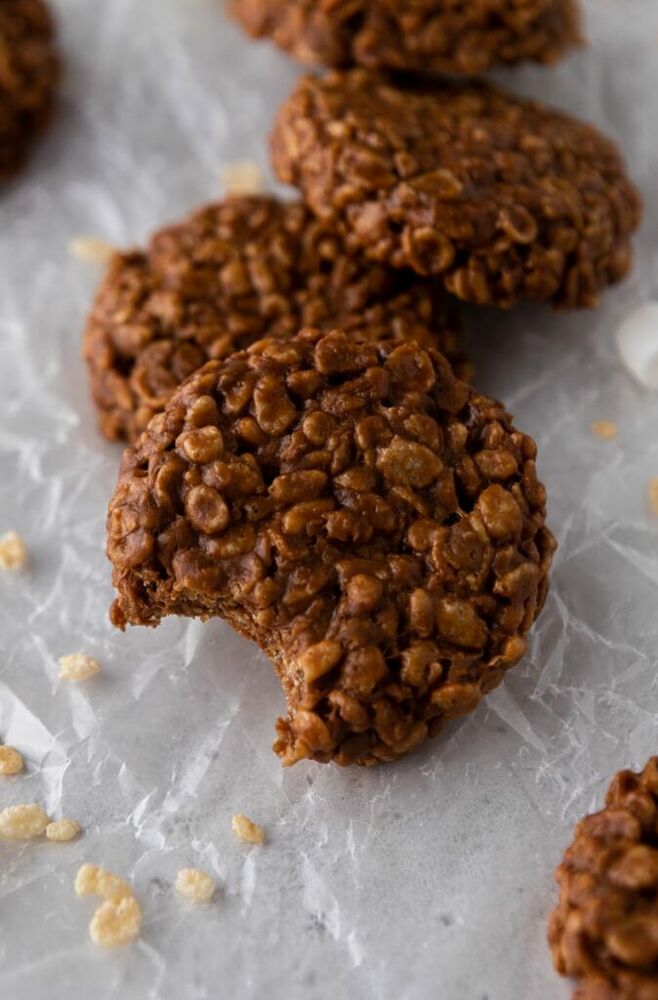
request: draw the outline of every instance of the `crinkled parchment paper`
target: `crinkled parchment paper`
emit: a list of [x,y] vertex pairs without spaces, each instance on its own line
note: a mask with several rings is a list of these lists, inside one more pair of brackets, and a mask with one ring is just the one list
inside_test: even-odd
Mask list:
[[[593,313],[557,315],[540,308],[470,314],[481,387],[502,397],[540,446],[540,472],[550,491],[550,521],[560,543],[550,599],[531,642],[531,654],[478,713],[404,762],[380,769],[347,771],[305,763],[284,772],[269,748],[283,697],[265,658],[221,623],[168,622],[157,630],[112,631],[106,616],[113,592],[103,551],[105,511],[120,453],[97,435],[80,356],[80,332],[100,269],[68,255],[69,239],[87,233],[123,246],[141,242],[154,227],[219,194],[218,172],[235,160],[254,160],[267,171],[266,133],[300,69],[268,45],[250,43],[224,18],[215,0],[58,0],[57,6],[67,74],[61,114],[23,178],[0,195],[0,530],[17,529],[30,545],[29,571],[0,574],[0,738],[25,753],[28,774],[0,782],[0,806],[32,800],[83,823],[86,836],[70,845],[0,843],[0,996],[5,1000],[145,1000],[261,1000],[549,1000],[569,994],[551,970],[545,939],[545,920],[554,897],[553,871],[578,816],[598,805],[611,773],[658,751],[658,518],[648,512],[646,484],[658,471],[658,396],[632,382],[618,361],[613,334],[624,316],[658,294],[655,182],[658,166],[658,4],[653,0],[589,0],[590,48],[552,71],[530,68],[504,74],[511,84],[594,120],[620,140],[648,203],[634,274]],[[140,941],[119,953],[102,953],[87,940],[93,903],[73,897],[73,873],[87,859],[133,880],[145,917]],[[175,872],[187,864],[204,868],[222,884],[217,903],[196,909],[173,892]],[[103,674],[80,685],[57,682],[57,656],[80,649],[103,661]],[[268,845],[255,849],[234,840],[229,818],[240,810],[268,828]],[[596,419],[618,422],[618,439],[603,442],[588,429]]]

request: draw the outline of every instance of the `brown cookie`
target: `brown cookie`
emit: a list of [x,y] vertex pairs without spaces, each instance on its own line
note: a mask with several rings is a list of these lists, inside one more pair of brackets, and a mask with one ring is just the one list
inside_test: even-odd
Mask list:
[[53,23],[47,7],[42,0],[0,0],[0,182],[7,180],[21,167],[30,146],[37,135],[45,129],[52,115],[56,88],[59,77],[59,63],[55,52]]
[[157,625],[164,616],[223,617],[270,655],[287,696],[289,715],[278,722],[275,749],[287,765],[309,756],[320,761],[373,763],[397,758],[439,730],[444,720],[470,712],[525,653],[527,632],[543,605],[555,540],[545,526],[545,490],[535,477],[535,442],[516,430],[502,405],[458,380],[440,353],[400,339],[378,340],[359,332],[307,330],[288,340],[265,339],[221,361],[208,363],[183,384],[125,457],[108,516],[108,550],[118,595],[110,614],[115,625]]
[[270,37],[282,48],[304,62],[340,67],[361,65],[369,68],[452,73],[477,73],[490,69],[497,64],[509,64],[527,60],[553,64],[571,47],[582,43],[580,10],[576,0],[489,0],[484,3],[471,0],[231,0],[230,11],[253,37]]
[[440,83],[406,86],[361,69],[302,79],[279,113],[272,140],[275,169],[282,180],[298,185],[308,206],[326,223],[339,229],[351,251],[366,253],[373,260],[440,277],[450,291],[466,301],[507,307],[525,298],[568,306],[594,306],[603,287],[622,278],[631,263],[630,236],[640,219],[640,202],[615,145],[587,124],[484,83]]
[[366,329],[375,337],[396,333],[440,348],[465,376],[470,368],[460,348],[461,324],[456,301],[409,271],[400,273],[345,253],[331,231],[298,203],[282,202],[270,196],[232,197],[199,210],[182,223],[156,232],[147,250],[117,255],[112,261],[86,326],[84,348],[93,396],[99,410],[101,429],[108,438],[133,441],[181,381],[209,359],[221,358],[266,336],[289,336],[308,324],[329,327],[338,323],[350,329]]
[[550,920],[549,940],[557,972],[581,981],[573,997],[579,1000],[658,1000],[658,757],[652,757],[640,774],[625,770],[616,775],[607,792],[605,809],[587,817],[576,827],[574,839],[556,873],[561,899]]

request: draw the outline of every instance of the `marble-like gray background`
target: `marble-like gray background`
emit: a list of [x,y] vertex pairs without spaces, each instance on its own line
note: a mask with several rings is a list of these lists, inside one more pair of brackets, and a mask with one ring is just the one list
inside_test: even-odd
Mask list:
[[[99,276],[98,268],[68,256],[69,238],[85,232],[124,246],[143,240],[154,227],[219,194],[218,170],[234,160],[255,160],[267,171],[265,134],[300,69],[266,44],[248,43],[210,0],[57,0],[67,75],[61,114],[23,178],[0,196],[0,531],[17,528],[30,544],[30,572],[0,575],[0,739],[21,748],[29,763],[28,775],[1,781],[0,806],[32,800],[83,823],[86,836],[72,845],[0,844],[0,994],[4,1000],[224,1000],[353,1000],[549,1000],[569,994],[551,970],[544,928],[554,891],[552,873],[577,817],[599,804],[610,774],[657,751],[658,521],[649,514],[645,485],[658,471],[658,396],[633,383],[618,362],[613,335],[621,319],[658,292],[655,180],[658,170],[658,6],[654,0],[588,0],[590,48],[552,71],[530,68],[504,75],[515,86],[598,122],[622,142],[648,204],[635,273],[594,312],[562,316],[532,307],[507,315],[472,312],[472,342],[483,387],[506,400],[523,428],[540,441],[540,472],[549,489],[551,525],[561,541],[549,602],[532,641],[530,657],[480,711],[442,740],[392,768],[344,771],[305,764],[284,772],[269,748],[283,697],[265,659],[222,624],[169,622],[156,631],[112,632],[105,615],[112,595],[103,549],[105,505],[116,474],[118,451],[97,436],[79,352],[81,326]],[[138,944],[113,955],[94,950],[86,934],[94,903],[73,897],[73,873],[87,859],[133,879],[146,915]],[[217,904],[195,910],[170,887],[178,867],[192,864],[213,872],[223,887]],[[103,661],[104,673],[83,686],[57,684],[57,656],[81,648]],[[241,810],[266,826],[271,840],[263,850],[244,847],[231,836],[230,816]],[[617,420],[620,437],[607,443],[589,433],[590,422]]]

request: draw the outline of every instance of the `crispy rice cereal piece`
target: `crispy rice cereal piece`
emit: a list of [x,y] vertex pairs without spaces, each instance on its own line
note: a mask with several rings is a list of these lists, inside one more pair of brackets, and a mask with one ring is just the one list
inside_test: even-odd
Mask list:
[[655,476],[650,479],[648,487],[648,497],[650,508],[653,514],[658,515],[658,476]]
[[21,772],[24,767],[24,761],[20,752],[12,747],[4,745],[0,745],[0,775],[15,775]]
[[302,61],[341,67],[358,64],[373,68],[450,73],[480,73],[497,65],[532,60],[542,63],[554,63],[571,47],[582,42],[580,10],[575,0],[505,0],[311,0],[231,0],[229,9],[251,36],[270,37],[283,49]]
[[94,943],[105,947],[117,947],[131,942],[139,935],[142,917],[141,909],[133,893],[132,887],[120,878],[107,870],[85,863],[78,870],[74,885],[75,893],[80,896],[91,895],[101,896],[104,900],[94,914],[89,929],[91,938]]
[[641,203],[617,146],[593,127],[564,113],[518,97],[485,82],[432,81],[405,85],[362,69],[303,78],[279,112],[272,139],[274,166],[279,178],[300,188],[306,204],[322,221],[342,235],[350,252],[365,254],[378,263],[411,268],[423,275],[435,275],[458,298],[483,305],[510,307],[521,300],[549,301],[565,307],[596,306],[602,289],[625,276],[631,264],[631,235],[640,221]]
[[184,868],[177,873],[175,885],[176,889],[181,895],[194,902],[210,902],[216,890],[216,882],[204,872],[198,869]]
[[132,887],[119,877],[106,870],[85,862],[79,869],[75,880],[74,887],[76,894],[80,896],[91,895],[97,895],[109,901],[116,901],[133,895]]
[[319,222],[301,205],[263,196],[230,198],[202,209],[181,223],[157,232],[146,250],[117,255],[111,263],[87,323],[84,347],[93,398],[98,408],[101,428],[106,437],[134,441],[153,415],[162,409],[177,386],[207,360],[223,358],[265,336],[285,337],[295,334],[306,324],[328,327],[339,323],[353,331],[368,330],[374,338],[394,333],[441,349],[464,378],[471,374],[461,346],[461,319],[456,305],[436,283],[418,279],[411,271],[397,272],[346,253],[330,228]]
[[35,804],[22,804],[5,808],[0,814],[0,839],[19,840],[35,839],[43,835],[50,820],[48,816],[42,808]]
[[614,440],[618,435],[618,427],[616,422],[605,420],[591,422],[590,429],[594,435],[604,440]]
[[96,894],[97,879],[99,870],[97,866],[86,863],[81,866],[76,875],[74,886],[75,893],[79,896],[91,895]]
[[232,818],[232,831],[241,840],[254,844],[263,844],[266,838],[264,829],[243,814],[235,814]]
[[658,989],[658,757],[652,757],[640,774],[625,769],[616,775],[607,791],[605,808],[582,820],[576,828],[573,841],[556,873],[560,891],[559,902],[550,919],[549,940],[557,972],[580,981],[574,996],[578,1000],[657,1000]]
[[25,566],[27,559],[27,552],[25,544],[21,536],[16,531],[9,531],[0,537],[0,569],[7,570],[17,570],[21,569]]
[[249,161],[245,161],[226,165],[220,170],[220,177],[227,194],[234,196],[242,196],[257,195],[261,193],[264,186],[262,172],[257,164]]
[[47,839],[53,842],[68,842],[77,838],[81,832],[81,827],[76,821],[66,818],[48,823],[45,832]]
[[110,948],[118,947],[130,943],[138,937],[141,927],[142,915],[140,906],[134,896],[126,896],[118,899],[107,900],[101,904],[94,914],[89,927],[91,939],[97,945]]
[[373,341],[368,335],[308,330],[287,341],[267,339],[220,362],[210,362],[182,386],[124,459],[108,517],[108,548],[118,595],[111,612],[113,623],[155,625],[168,614],[205,618],[219,615],[260,645],[273,661],[288,700],[289,715],[278,723],[276,750],[287,765],[308,756],[320,761],[375,763],[399,757],[438,730],[446,719],[469,713],[525,654],[527,633],[544,602],[555,541],[545,525],[545,490],[535,476],[536,443],[515,428],[502,405],[456,379],[443,355],[397,339]]
[[60,680],[73,681],[81,681],[89,679],[100,671],[101,667],[98,661],[83,653],[75,653],[60,657],[59,662],[59,672],[58,676]]
[[117,252],[117,248],[105,241],[97,237],[80,235],[72,239],[69,244],[69,251],[71,256],[94,263],[105,264],[109,262]]

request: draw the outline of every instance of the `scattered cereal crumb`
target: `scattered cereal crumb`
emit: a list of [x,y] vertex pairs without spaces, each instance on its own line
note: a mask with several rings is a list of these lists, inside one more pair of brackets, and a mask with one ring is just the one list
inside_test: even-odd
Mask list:
[[80,825],[76,821],[65,818],[60,820],[49,823],[45,831],[47,839],[54,842],[67,842],[72,840],[79,836],[81,829]]
[[76,258],[97,263],[106,263],[113,256],[116,251],[115,247],[100,238],[90,236],[80,235],[70,240],[69,247],[69,253]]
[[23,770],[24,764],[23,758],[19,751],[10,746],[0,745],[0,775],[14,775],[19,773]]
[[127,896],[122,898],[103,902],[94,914],[89,927],[91,939],[95,944],[107,947],[117,947],[133,941],[139,934],[142,916],[140,907],[134,896]]
[[58,676],[60,680],[81,681],[90,678],[101,669],[100,664],[94,659],[83,653],[76,653],[60,657],[59,662],[60,667]]
[[22,804],[5,808],[0,814],[0,838],[15,840],[25,840],[40,837],[45,831],[49,823],[49,817],[42,808],[35,804]]
[[206,902],[210,901],[216,890],[216,883],[212,878],[201,870],[189,868],[184,868],[179,871],[176,878],[175,887],[178,892],[185,897],[196,902]]
[[[99,895],[105,900],[97,909],[90,923],[90,935],[94,943],[108,947],[116,947],[134,940],[139,934],[142,916],[140,907],[129,885],[113,873],[85,862],[78,870],[73,888],[78,896]],[[64,820],[60,823],[70,823],[79,828],[73,821]]]
[[96,893],[96,885],[99,868],[88,863],[84,863],[77,872],[74,884],[74,891],[79,896],[91,895]]
[[243,814],[235,814],[232,818],[232,829],[234,834],[241,839],[248,842],[256,844],[262,844],[265,840],[265,831],[258,825]]
[[80,868],[77,873],[74,885],[74,889],[77,895],[81,896],[88,895],[97,895],[109,901],[115,902],[133,895],[133,890],[127,883],[117,876],[106,870],[85,862]]
[[17,570],[23,568],[27,559],[27,553],[24,541],[20,535],[14,531],[9,531],[0,537],[0,569],[9,570]]
[[607,440],[611,440],[617,437],[618,433],[618,427],[615,422],[606,420],[592,422],[590,426],[591,432],[602,439]]
[[653,513],[658,516],[658,476],[654,476],[649,480],[648,493],[649,503]]
[[249,161],[243,161],[224,166],[220,172],[221,180],[228,194],[235,195],[247,195],[260,193],[263,189],[263,175],[257,164]]
[[99,868],[96,883],[96,894],[110,901],[115,901],[133,895],[133,891],[131,886],[119,877],[110,872]]

